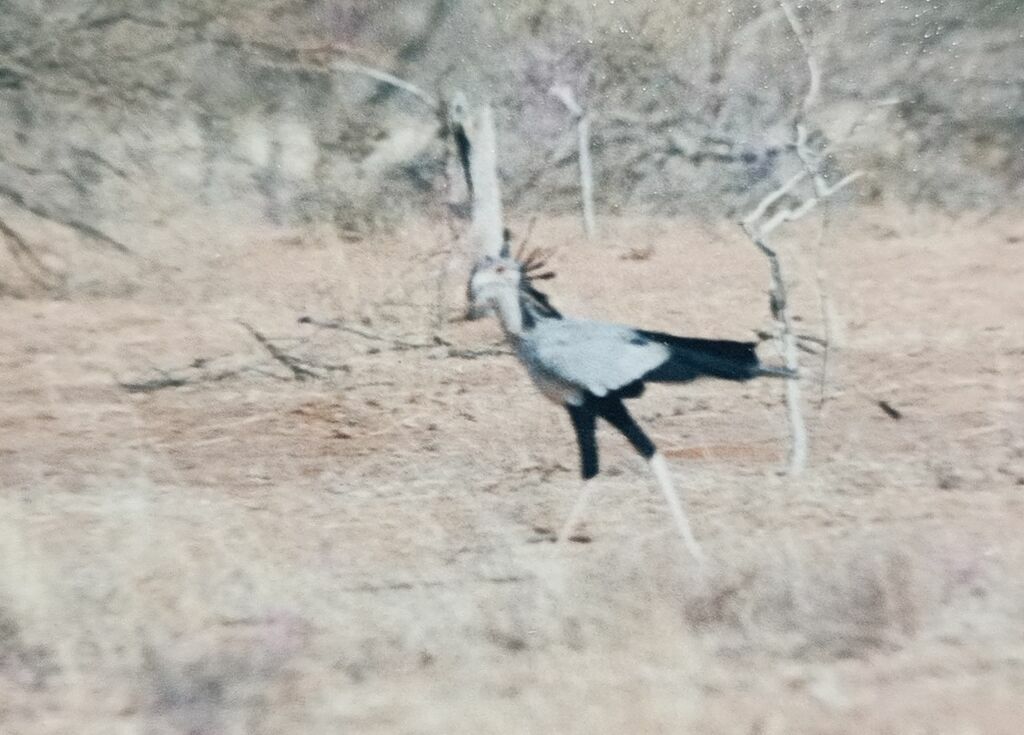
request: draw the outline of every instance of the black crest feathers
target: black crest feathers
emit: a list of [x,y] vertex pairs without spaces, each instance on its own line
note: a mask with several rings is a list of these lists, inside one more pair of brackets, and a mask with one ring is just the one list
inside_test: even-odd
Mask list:
[[541,315],[551,318],[561,318],[562,314],[551,304],[547,295],[539,291],[534,284],[538,281],[549,280],[557,276],[554,272],[547,269],[547,254],[538,247],[526,253],[525,243],[516,255],[515,260],[520,264],[521,276],[520,289],[531,304]]

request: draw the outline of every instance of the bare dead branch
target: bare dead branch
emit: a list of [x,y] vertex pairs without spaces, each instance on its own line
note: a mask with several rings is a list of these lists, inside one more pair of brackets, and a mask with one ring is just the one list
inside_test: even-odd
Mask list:
[[270,355],[275,360],[290,370],[295,380],[319,379],[321,376],[304,366],[300,361],[283,351],[264,335],[246,322],[238,321],[241,326],[247,330],[250,334]]
[[[668,130],[664,134],[665,144],[664,152],[668,155],[680,155],[697,164],[707,160],[723,163],[734,163],[749,165],[759,161],[766,161],[785,151],[784,147],[771,145],[755,148],[740,141],[724,138],[719,135],[707,135],[691,136],[679,130]],[[632,140],[636,137],[632,129],[619,136],[612,136],[612,139]]]
[[261,52],[264,58],[263,63],[280,68],[288,68],[306,70],[317,69],[363,76],[408,94],[436,113],[441,109],[440,101],[420,87],[388,71],[347,58],[347,52],[332,45],[308,48],[281,46],[264,42],[244,42],[233,39],[209,39],[219,44],[227,45],[244,50]]
[[351,61],[333,61],[326,66],[331,70],[362,75],[393,87],[413,96],[433,111],[439,110],[439,101],[435,98],[417,86],[388,72]]
[[[127,379],[112,376],[119,387],[131,393],[149,393],[163,390],[223,381],[248,375],[255,375],[285,381],[296,379],[293,375],[284,377],[280,372],[267,369],[262,362],[234,367],[215,369],[213,364],[216,359],[197,358],[185,366],[167,369],[156,367],[149,372],[156,375]],[[329,373],[341,372],[346,374],[351,372],[351,367],[346,364],[329,364],[315,363],[292,358],[299,366],[312,372],[313,368]],[[230,354],[221,357],[234,357]]]
[[[820,152],[814,151],[808,143],[809,137],[804,121],[820,95],[821,71],[813,52],[809,37],[796,13],[786,0],[777,0],[803,51],[808,70],[808,87],[794,124],[795,140],[793,148],[802,165],[801,170],[764,197],[741,221],[741,226],[753,244],[768,260],[771,280],[770,311],[776,326],[776,340],[786,367],[799,373],[800,338],[794,333],[788,307],[787,285],[778,254],[765,239],[782,224],[800,220],[825,201],[864,175],[860,170],[850,173],[835,184],[829,185],[822,172],[822,163],[828,153],[828,146]],[[803,414],[801,387],[798,380],[786,380],[786,400],[791,439],[788,467],[790,475],[799,474],[805,468],[808,454],[808,436]],[[794,205],[779,207],[769,217],[769,212],[785,197],[793,195],[801,184],[809,179],[814,193],[799,199]],[[827,339],[824,349],[827,356]]]
[[774,203],[791,192],[803,181],[807,178],[809,172],[805,169],[800,171],[779,187],[766,195],[750,213],[743,218],[742,222],[746,225],[750,225],[762,219]]
[[23,238],[1,218],[0,220],[0,235],[3,235],[7,242],[9,251],[18,263],[23,273],[34,283],[42,288],[49,289],[57,287],[62,279],[60,275],[47,266]]
[[794,148],[803,165],[802,169],[776,189],[766,195],[751,212],[742,219],[743,225],[751,225],[762,220],[772,206],[785,196],[792,193],[804,180],[811,178],[816,195],[805,199],[794,207],[778,209],[768,220],[762,222],[756,229],[761,236],[766,236],[783,223],[799,220],[819,205],[821,201],[831,197],[866,174],[860,170],[852,172],[833,185],[829,185],[821,173],[821,159],[828,153],[828,149],[817,155],[810,150],[806,143],[807,134],[803,123],[796,123],[797,140]]
[[162,390],[222,381],[249,373],[254,373],[276,378],[281,376],[271,374],[257,366],[251,366],[215,371],[205,370],[206,360],[198,359],[183,368],[164,369],[160,368],[154,369],[155,377],[122,380],[116,376],[112,376],[119,387],[130,393],[150,393]]
[[834,185],[822,185],[818,193],[818,199],[821,200],[829,198],[857,180],[866,175],[864,171],[860,170],[856,170],[844,177]]
[[548,93],[562,103],[573,117],[575,119],[581,118],[584,114],[582,107],[578,103],[570,87],[563,84],[559,84],[551,87]]
[[821,71],[813,52],[809,37],[798,16],[786,0],[779,0],[779,4],[803,51],[808,68],[808,87],[802,103],[801,117],[806,115],[816,102],[820,94],[821,78]]
[[510,356],[514,353],[506,347],[494,347],[496,348],[464,349],[450,348],[447,353],[449,357],[453,358],[469,360],[478,359],[485,357],[500,356]]
[[[788,293],[779,257],[752,225],[744,221],[742,227],[753,243],[769,261],[771,282],[770,299],[770,310],[776,325],[776,338],[785,366],[795,372],[799,372],[798,347],[797,338],[793,331],[788,309]],[[808,436],[802,410],[802,397],[799,379],[785,380],[787,412],[791,435],[791,441],[788,468],[791,475],[799,475],[806,466],[808,452]]]
[[299,324],[310,324],[319,328],[336,330],[358,336],[371,341],[385,343],[391,351],[402,351],[450,346],[449,342],[437,335],[427,342],[411,342],[398,338],[390,337],[347,325],[339,321],[327,321],[317,320],[308,316],[303,316],[298,319]]
[[92,161],[121,179],[126,180],[129,178],[127,172],[94,151],[78,146],[71,146],[70,151],[76,155]]
[[108,245],[118,252],[125,255],[134,255],[133,251],[124,244],[92,226],[74,219],[63,218],[50,212],[45,208],[29,203],[22,194],[7,186],[0,185],[0,195],[20,208],[42,219],[64,226],[77,232],[88,239]]
[[[797,15],[786,0],[779,0],[779,4],[804,53],[809,75],[808,88],[794,125],[795,141],[792,147],[802,165],[799,171],[773,191],[764,196],[741,221],[741,225],[750,240],[769,262],[771,284],[770,295],[770,312],[776,328],[776,340],[786,367],[798,373],[801,338],[794,333],[789,312],[786,281],[778,254],[765,239],[782,224],[799,220],[864,175],[862,171],[854,171],[830,186],[822,171],[822,165],[831,147],[827,144],[820,152],[813,149],[809,143],[810,136],[804,121],[820,95],[821,72],[812,50],[809,38]],[[808,454],[808,436],[803,414],[801,387],[798,380],[787,380],[786,385],[786,400],[791,439],[788,467],[790,475],[799,474],[805,468]],[[814,193],[798,199],[792,206],[781,206],[768,216],[784,197],[795,195],[801,184],[809,180]],[[826,338],[823,350],[827,361],[829,345]],[[819,286],[823,281],[819,263]]]
[[177,376],[167,375],[163,375],[159,377],[145,380],[135,381],[122,381],[118,380],[118,386],[130,393],[150,393],[169,388],[183,387],[191,382],[188,378]]
[[797,206],[790,208],[783,208],[777,211],[769,220],[758,227],[758,231],[761,237],[768,235],[784,222],[791,222],[799,220],[814,208],[817,204],[818,199],[815,197],[810,197],[800,202]]

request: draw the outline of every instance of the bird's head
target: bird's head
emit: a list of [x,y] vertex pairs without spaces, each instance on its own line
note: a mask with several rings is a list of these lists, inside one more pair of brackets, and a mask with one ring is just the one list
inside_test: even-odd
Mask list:
[[546,299],[533,286],[534,281],[549,279],[555,277],[553,272],[543,272],[545,267],[544,257],[538,249],[523,257],[523,249],[514,257],[510,254],[509,234],[506,229],[504,246],[498,256],[485,256],[478,260],[471,273],[467,290],[468,309],[467,318],[475,319],[491,313],[500,308],[502,304],[518,303],[521,295],[525,294],[533,300],[539,298],[546,303]]
[[467,318],[476,319],[491,313],[499,307],[503,300],[517,298],[522,276],[521,265],[509,256],[503,255],[498,257],[486,256],[479,260],[474,267],[469,280],[467,292],[468,308]]

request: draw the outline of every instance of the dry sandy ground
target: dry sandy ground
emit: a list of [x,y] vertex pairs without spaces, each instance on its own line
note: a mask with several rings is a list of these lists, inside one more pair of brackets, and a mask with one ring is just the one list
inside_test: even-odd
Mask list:
[[[880,733],[1017,734],[1024,726],[1024,280],[1024,218],[1008,216],[952,222],[933,215],[877,212],[833,225],[819,262],[814,227],[794,235],[795,307],[808,334],[823,334],[818,265],[828,290],[832,348],[822,387],[822,355],[807,355],[806,393],[813,444],[812,468],[797,481],[779,475],[787,438],[778,382],[657,387],[633,405],[671,460],[711,562],[702,577],[686,558],[644,467],[614,434],[605,433],[603,491],[586,517],[591,544],[551,545],[542,531],[562,522],[577,489],[575,450],[567,417],[536,394],[514,359],[501,352],[496,325],[457,320],[465,263],[446,258],[442,228],[418,227],[368,243],[330,242],[302,233],[210,233],[207,245],[171,257],[133,292],[53,300],[5,300],[0,335],[0,732],[7,733]],[[553,300],[568,311],[688,334],[744,338],[766,327],[765,266],[730,225],[714,230],[671,221],[609,222],[603,243],[579,244],[574,222],[541,221],[531,240],[556,247]],[[265,336],[277,354],[314,374],[300,381],[243,323]],[[449,307],[437,323],[439,292]]]

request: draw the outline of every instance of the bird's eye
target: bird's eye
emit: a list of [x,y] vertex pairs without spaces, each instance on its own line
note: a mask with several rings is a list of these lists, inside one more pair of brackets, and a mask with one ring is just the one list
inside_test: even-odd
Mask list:
[[506,266],[502,265],[497,265],[495,269],[495,273],[502,274],[506,272]]

